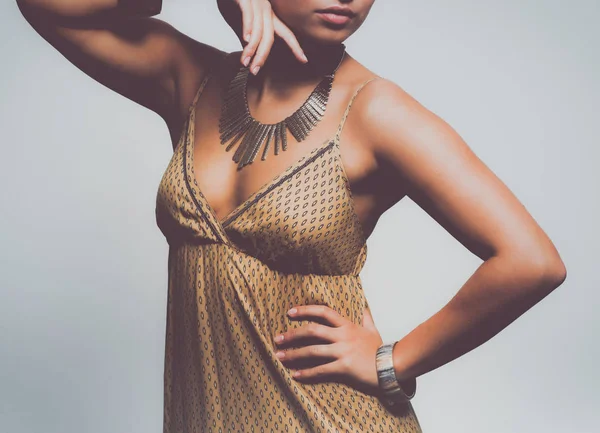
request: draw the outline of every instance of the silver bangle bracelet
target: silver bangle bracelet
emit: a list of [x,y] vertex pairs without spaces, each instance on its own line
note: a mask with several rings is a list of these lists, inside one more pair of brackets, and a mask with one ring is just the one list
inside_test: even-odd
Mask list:
[[383,393],[383,395],[389,405],[393,405],[396,403],[404,403],[413,398],[416,392],[416,387],[411,395],[406,394],[400,385],[395,375],[395,371],[393,367],[392,353],[396,342],[384,344],[378,348],[376,356],[376,362],[379,386]]

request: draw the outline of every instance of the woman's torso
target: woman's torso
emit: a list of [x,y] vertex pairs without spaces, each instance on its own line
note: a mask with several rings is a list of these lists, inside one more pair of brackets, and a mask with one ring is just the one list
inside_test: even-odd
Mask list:
[[[248,195],[218,215],[205,192],[212,189],[217,198],[219,182],[227,182],[219,163],[236,166],[217,142],[210,139],[211,124],[219,110],[217,92],[210,96],[210,84],[214,74],[203,79],[190,108],[184,130],[159,185],[156,210],[157,223],[170,245],[165,367],[164,431],[245,431],[252,428],[263,428],[267,431],[341,431],[382,429],[392,432],[421,432],[411,404],[398,406],[392,414],[376,397],[343,383],[328,381],[312,384],[301,383],[291,377],[291,370],[273,355],[277,349],[273,337],[279,333],[303,326],[310,321],[289,319],[284,311],[296,305],[318,304],[327,306],[354,323],[360,325],[367,305],[359,274],[366,259],[366,240],[354,203],[341,153],[341,133],[352,103],[365,80],[346,101],[333,133],[311,148],[302,148],[303,143],[289,142],[288,153],[295,144],[298,154],[290,156],[274,174],[269,172]],[[226,155],[217,162],[208,161],[205,146],[212,146]],[[271,159],[287,157],[284,153]]]
[[[227,152],[219,142],[220,93],[239,68],[239,52],[234,52],[208,66],[214,72],[197,104],[195,116],[194,168],[197,182],[218,218],[222,220],[255,192],[301,158],[322,145],[325,141],[333,139],[350,100],[359,86],[374,78],[381,79],[347,55],[349,63],[340,69],[336,75],[324,117],[304,141],[298,143],[290,139],[287,151],[274,155],[272,149],[264,162],[258,159],[238,172],[232,158],[235,148]],[[358,95],[347,115],[349,120],[344,126],[340,134],[340,155],[348,180],[356,210],[365,238],[369,237],[382,213],[400,199],[403,195],[400,187],[394,188],[385,187],[384,173],[369,148],[368,139],[362,132],[357,120],[368,105],[368,100]],[[260,101],[260,108],[251,109],[252,115],[265,123],[276,123],[298,108],[311,90],[310,86],[300,91],[301,95],[290,101]],[[174,149],[182,135],[182,126],[189,114],[189,108],[204,77],[198,77],[194,81],[182,88],[181,101],[181,114],[176,122],[168,122],[174,142]]]

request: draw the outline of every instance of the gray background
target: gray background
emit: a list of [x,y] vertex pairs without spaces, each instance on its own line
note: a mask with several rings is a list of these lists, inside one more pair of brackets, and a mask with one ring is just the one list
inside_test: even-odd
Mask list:
[[[0,136],[4,147],[0,163],[0,265],[0,431],[9,433],[162,432],[162,389],[167,271],[167,244],[153,221],[157,186],[172,154],[167,130],[160,117],[98,84],[66,61],[29,27],[11,0],[0,3]],[[377,0],[365,25],[347,43],[349,52],[373,71],[396,82],[457,129],[482,160],[512,189],[555,243],[568,268],[567,282],[489,342],[454,361],[420,377],[414,406],[425,432],[544,432],[588,433],[599,430],[596,409],[600,407],[598,330],[599,284],[598,112],[600,65],[599,3],[595,1],[450,1],[406,2]],[[369,242],[369,257],[361,277],[383,339],[399,339],[441,308],[481,263],[411,201],[404,200],[384,215]],[[238,49],[237,40],[219,15],[214,1],[166,0],[161,17],[194,38],[226,50]]]

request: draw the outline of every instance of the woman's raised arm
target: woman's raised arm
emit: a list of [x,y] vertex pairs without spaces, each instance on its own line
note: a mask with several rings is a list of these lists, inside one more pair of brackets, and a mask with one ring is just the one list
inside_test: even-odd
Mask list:
[[38,33],[72,63],[85,73],[109,88],[159,114],[171,125],[179,123],[178,114],[184,115],[189,102],[180,95],[190,95],[203,77],[208,65],[224,53],[211,46],[197,42],[181,33],[165,22],[152,17],[161,11],[162,0],[16,0],[24,17]]

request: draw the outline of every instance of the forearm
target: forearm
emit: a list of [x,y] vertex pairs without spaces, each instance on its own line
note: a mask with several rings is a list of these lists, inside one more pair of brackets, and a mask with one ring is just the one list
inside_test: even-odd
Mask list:
[[561,284],[565,277],[563,265],[525,265],[526,260],[517,258],[513,257],[495,256],[485,261],[467,281],[453,299],[434,315],[395,344],[393,355],[394,366],[398,380],[409,389],[415,385],[415,378],[449,362],[480,345],[494,336]]
[[85,19],[91,19],[109,17],[113,18],[124,17],[131,17],[152,16],[160,13],[162,6],[162,0],[16,0],[21,9],[26,9],[50,18],[70,20]]

